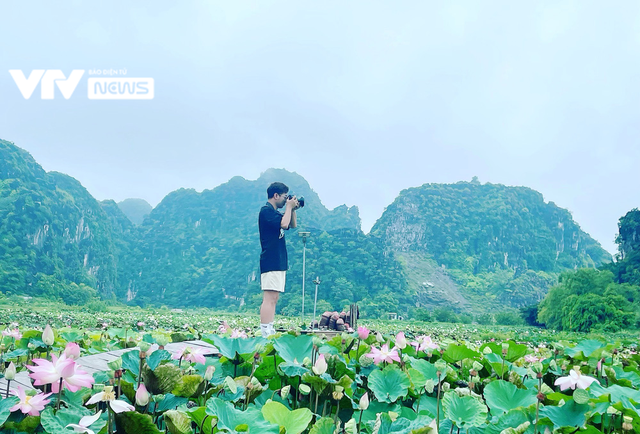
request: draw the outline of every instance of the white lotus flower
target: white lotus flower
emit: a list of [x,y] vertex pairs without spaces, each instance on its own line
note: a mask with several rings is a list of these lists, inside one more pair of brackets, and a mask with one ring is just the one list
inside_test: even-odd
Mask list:
[[113,390],[113,386],[105,386],[102,392],[97,393],[90,398],[85,405],[89,405],[94,404],[100,402],[107,402],[112,410],[116,413],[120,413],[128,411],[135,411],[135,407],[122,400],[116,399],[115,393]]

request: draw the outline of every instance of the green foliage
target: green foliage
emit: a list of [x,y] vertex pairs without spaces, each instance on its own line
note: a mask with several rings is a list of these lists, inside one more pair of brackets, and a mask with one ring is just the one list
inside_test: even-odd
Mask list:
[[549,328],[564,330],[587,332],[595,328],[601,328],[607,331],[616,331],[630,326],[634,321],[635,317],[633,304],[640,300],[638,289],[628,284],[621,284],[615,283],[613,274],[607,270],[580,269],[574,272],[567,272],[562,274],[558,284],[551,289],[540,305],[538,320]]
[[524,321],[521,316],[517,313],[512,311],[506,311],[504,312],[499,312],[494,315],[495,321],[496,324],[501,325],[515,326],[516,325],[523,325]]
[[454,323],[458,321],[457,315],[451,310],[446,308],[437,308],[433,310],[433,316],[436,321],[441,322],[447,322]]
[[313,417],[312,412],[306,408],[302,408],[291,411],[282,404],[278,402],[270,401],[263,406],[261,411],[266,420],[283,428],[287,434],[299,434],[306,430]]
[[154,434],[163,434],[155,425],[151,416],[147,414],[142,414],[135,412],[122,412],[124,413],[115,414],[116,426],[126,434],[137,434],[141,433]]
[[479,315],[478,315],[476,319],[477,323],[483,325],[491,325],[495,323],[494,315],[487,313]]

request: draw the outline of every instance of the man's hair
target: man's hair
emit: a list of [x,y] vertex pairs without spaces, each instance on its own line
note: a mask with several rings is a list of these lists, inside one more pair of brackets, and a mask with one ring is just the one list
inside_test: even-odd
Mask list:
[[289,189],[284,183],[280,182],[273,182],[267,189],[268,200],[269,199],[271,199],[277,192],[277,194],[282,195],[288,193]]

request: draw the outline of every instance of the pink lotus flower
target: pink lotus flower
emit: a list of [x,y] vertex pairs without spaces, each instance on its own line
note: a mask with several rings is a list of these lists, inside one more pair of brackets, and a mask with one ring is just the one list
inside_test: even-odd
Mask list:
[[81,418],[78,424],[70,424],[66,425],[66,428],[73,427],[74,432],[78,433],[95,434],[93,430],[89,429],[88,427],[97,421],[100,417],[102,413],[102,410],[99,410],[95,415],[85,416]]
[[193,348],[189,346],[185,346],[182,350],[172,355],[172,359],[177,360],[183,359],[190,362],[194,363],[198,363],[205,364],[206,362],[204,355],[206,353],[203,349],[199,348]]
[[6,330],[2,331],[2,335],[4,336],[11,337],[15,340],[18,340],[22,338],[22,334],[20,333],[18,328],[14,328],[16,329]]
[[394,361],[401,362],[399,355],[396,348],[389,350],[388,344],[383,344],[380,350],[373,346],[370,353],[366,354],[366,356],[373,359],[376,365],[382,362],[386,362],[391,363]]
[[528,354],[524,356],[524,358],[525,362],[530,363],[535,363],[541,360],[540,359],[540,358],[536,356],[531,354]]
[[242,330],[234,329],[231,335],[231,338],[247,338],[247,334],[243,331]]
[[69,342],[66,346],[64,352],[68,359],[75,359],[79,358],[81,352],[80,348],[78,344],[74,342]]
[[20,402],[9,409],[11,413],[19,409],[23,414],[27,414],[33,416],[39,416],[40,411],[44,410],[46,404],[47,404],[51,401],[46,398],[52,393],[44,394],[40,392],[34,396],[27,395],[22,387],[18,385],[18,390],[11,390],[11,394],[20,398]]
[[222,334],[226,333],[231,330],[231,328],[227,323],[227,322],[223,320],[222,322],[223,323],[219,325],[218,329],[218,333]]
[[415,346],[417,351],[421,351],[425,352],[431,349],[437,349],[438,345],[434,342],[432,340],[430,336],[419,336],[417,342],[413,342],[412,345]]
[[92,396],[84,405],[89,405],[94,404],[100,402],[107,402],[111,409],[116,413],[120,413],[130,411],[135,411],[135,407],[128,403],[124,401],[117,399],[113,390],[113,386],[105,386],[102,392],[100,392]]
[[569,388],[575,390],[576,386],[580,389],[585,389],[591,385],[594,381],[600,384],[598,380],[592,377],[584,375],[577,369],[572,369],[568,376],[557,378],[554,384],[560,386],[561,392]]
[[140,321],[137,323],[138,328],[139,327],[143,327],[145,324],[144,322]]
[[366,340],[368,337],[370,333],[370,332],[366,327],[360,326],[357,329],[359,339],[364,340]]
[[74,360],[70,359],[63,353],[59,358],[52,354],[52,361],[44,359],[32,359],[39,366],[33,366],[27,365],[27,368],[33,372],[28,375],[35,381],[33,385],[39,385],[52,384],[52,392],[58,393],[60,389],[60,381],[62,378],[62,385],[70,391],[74,392],[78,391],[81,387],[91,387],[94,382],[94,378],[86,372],[80,369]]

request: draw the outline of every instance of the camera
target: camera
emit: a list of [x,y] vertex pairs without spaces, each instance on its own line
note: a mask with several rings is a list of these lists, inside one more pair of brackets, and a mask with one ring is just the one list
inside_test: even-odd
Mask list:
[[[304,207],[305,204],[304,197],[303,198],[302,196],[297,198],[300,208]],[[293,195],[287,195],[286,198],[286,200],[292,199],[295,196]]]

